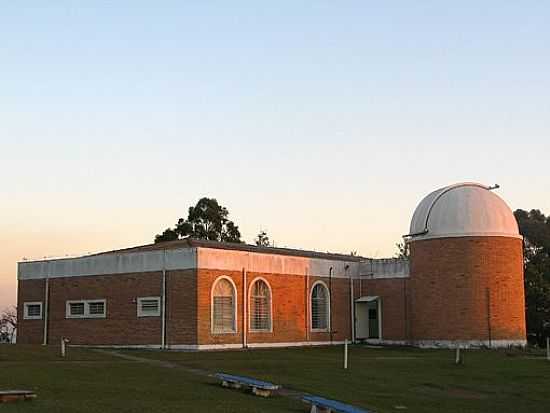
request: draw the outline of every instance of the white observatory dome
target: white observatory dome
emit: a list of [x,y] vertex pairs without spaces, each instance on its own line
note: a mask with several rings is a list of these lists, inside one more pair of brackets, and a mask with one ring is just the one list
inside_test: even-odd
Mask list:
[[429,194],[420,203],[413,214],[409,235],[412,241],[422,239],[469,236],[499,236],[521,238],[516,220],[511,210],[505,202],[488,187],[477,183],[460,183],[439,189]]

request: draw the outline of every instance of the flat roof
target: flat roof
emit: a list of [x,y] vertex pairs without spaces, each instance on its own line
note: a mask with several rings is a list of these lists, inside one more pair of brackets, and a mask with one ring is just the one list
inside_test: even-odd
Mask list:
[[98,253],[89,256],[109,254],[137,252],[161,250],[167,250],[189,248],[197,247],[202,248],[208,248],[226,250],[234,250],[270,254],[311,258],[315,258],[359,262],[365,260],[365,257],[358,256],[347,254],[325,252],[288,248],[271,247],[259,246],[242,243],[222,242],[206,240],[200,240],[189,238],[179,240],[168,241],[109,251]]

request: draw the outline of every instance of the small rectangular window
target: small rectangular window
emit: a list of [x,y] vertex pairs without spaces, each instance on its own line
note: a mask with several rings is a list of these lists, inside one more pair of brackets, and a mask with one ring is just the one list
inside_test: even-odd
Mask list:
[[89,300],[67,301],[66,306],[66,318],[106,318],[106,299],[101,299],[99,300]]
[[160,297],[139,297],[137,301],[137,317],[157,317],[161,315],[161,301]]
[[102,301],[99,301],[95,302],[88,302],[89,314],[91,316],[101,316],[105,315],[105,303]]
[[77,303],[70,303],[70,315],[73,316],[84,316],[85,314],[85,304],[84,302],[81,302]]
[[28,303],[24,303],[24,319],[42,319],[42,302],[26,302]]

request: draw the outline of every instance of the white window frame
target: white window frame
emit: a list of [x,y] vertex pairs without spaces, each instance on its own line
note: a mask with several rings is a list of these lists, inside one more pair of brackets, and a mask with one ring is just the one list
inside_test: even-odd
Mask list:
[[[66,319],[87,319],[106,318],[107,312],[107,308],[106,299],[91,299],[87,300],[66,300]],[[104,310],[103,314],[90,314],[89,307],[90,303],[95,303],[98,302],[102,302],[104,306]],[[80,315],[75,315],[71,314],[70,309],[70,304],[78,304],[83,302],[84,306],[84,314]]]
[[[137,300],[137,316],[138,318],[147,317],[160,317],[161,313],[161,297],[159,296],[152,296],[148,297],[138,297]],[[155,313],[149,312],[143,312],[142,307],[142,302],[145,301],[156,301],[158,305],[158,309]]]
[[[312,285],[310,290],[309,297],[309,319],[310,331],[315,333],[322,332],[326,333],[331,331],[331,297],[330,290],[327,285],[324,281],[318,280]],[[313,292],[315,287],[320,284],[324,287],[327,294],[328,299],[327,306],[327,315],[326,313],[327,321],[327,328],[321,329],[313,328],[313,307],[312,309],[313,301]]]
[[[234,334],[238,333],[238,313],[237,309],[238,305],[238,298],[236,285],[231,277],[223,275],[217,278],[212,285],[211,290],[210,299],[211,309],[210,313],[211,323],[211,334],[216,335],[230,334]],[[234,325],[233,330],[227,331],[219,331],[215,330],[214,325],[214,291],[219,281],[224,280],[224,279],[229,281],[232,286],[233,290],[234,302]]]
[[[26,320],[41,320],[43,316],[43,304],[44,303],[36,301],[38,302],[24,302],[24,311],[23,318]],[[38,316],[32,316],[28,314],[28,307],[32,305],[39,305],[40,307],[40,315]]]
[[[269,282],[265,278],[261,277],[257,277],[252,280],[249,286],[248,291],[248,331],[252,333],[273,333],[273,295],[271,286]],[[269,291],[269,302],[270,312],[269,317],[270,315],[270,329],[254,329],[252,328],[251,293],[253,288],[257,281],[261,281],[260,280],[264,282],[267,286]]]

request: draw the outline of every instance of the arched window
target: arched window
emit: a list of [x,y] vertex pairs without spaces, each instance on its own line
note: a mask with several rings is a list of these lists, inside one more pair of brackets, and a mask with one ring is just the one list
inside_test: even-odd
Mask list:
[[212,292],[212,333],[227,333],[236,332],[236,289],[234,283],[227,277],[220,277],[214,284]]
[[316,282],[313,286],[311,294],[311,330],[321,330],[325,331],[329,330],[330,320],[330,297],[328,289],[325,284],[321,282]]
[[272,327],[271,310],[271,291],[267,282],[262,279],[258,279],[251,285],[250,298],[250,331],[271,331]]

